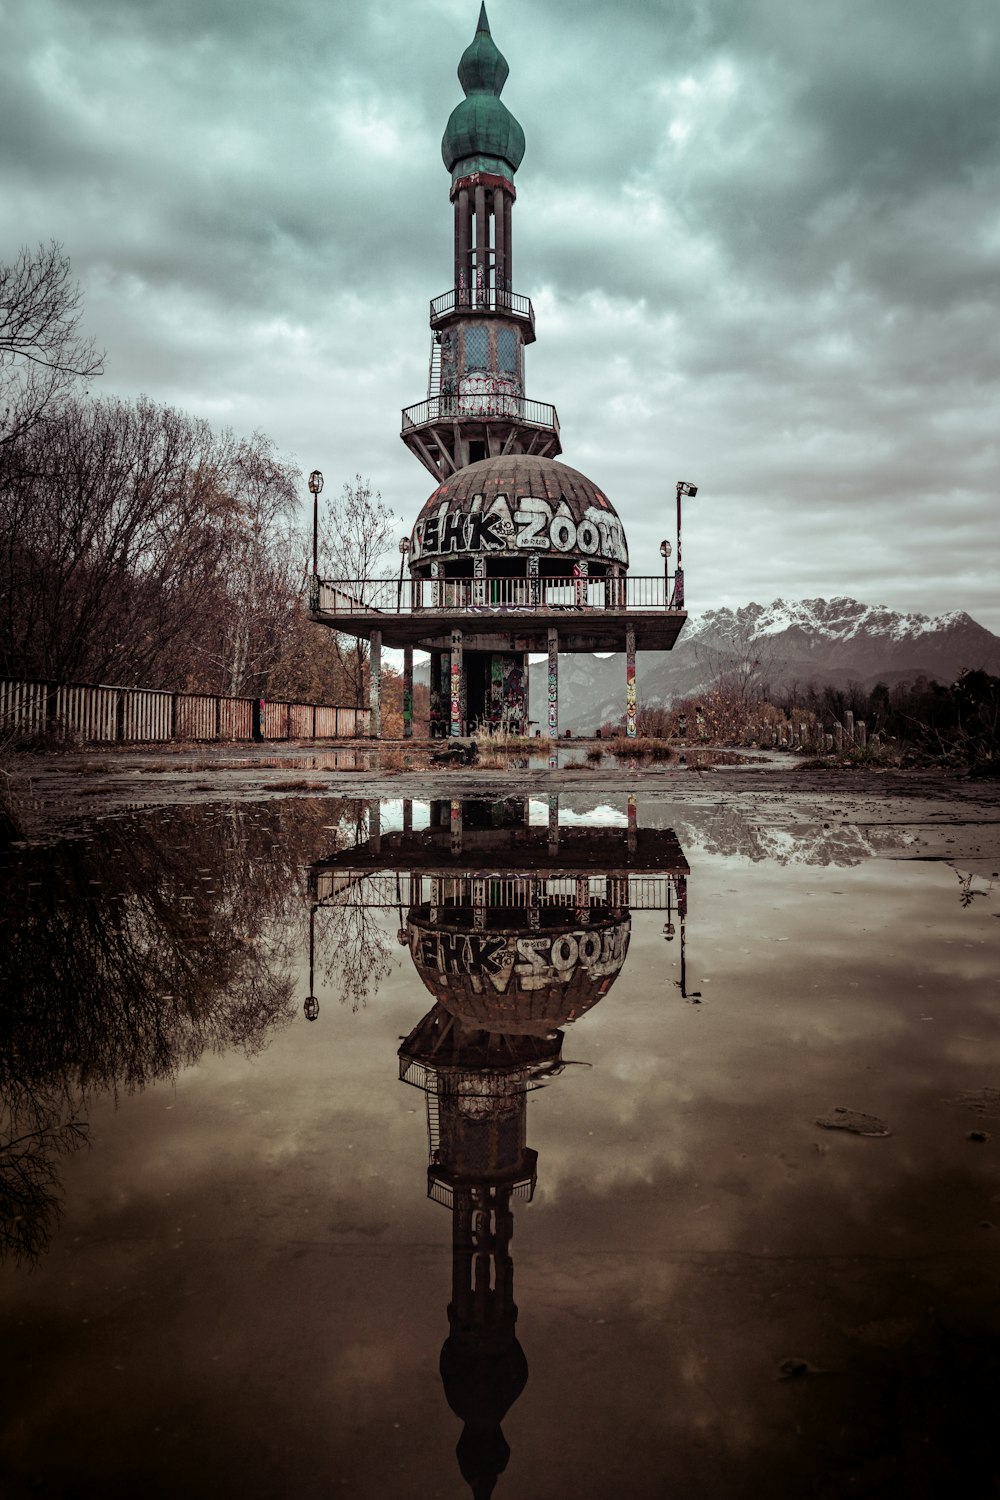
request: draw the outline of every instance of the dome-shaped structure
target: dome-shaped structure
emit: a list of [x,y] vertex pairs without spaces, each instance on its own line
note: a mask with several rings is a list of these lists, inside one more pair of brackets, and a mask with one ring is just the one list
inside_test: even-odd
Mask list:
[[458,76],[467,97],[453,111],[448,121],[442,142],[442,158],[455,179],[478,171],[513,177],[524,156],[525,142],[523,128],[499,98],[508,75],[508,65],[492,38],[483,4],[475,37],[464,53],[459,65]]
[[512,453],[470,464],[440,484],[424,505],[413,528],[409,558],[412,574],[426,577],[433,562],[459,564],[484,555],[498,576],[526,570],[528,558],[533,555],[549,566],[542,571],[571,572],[573,561],[588,560],[592,577],[613,568],[621,572],[629,567],[625,533],[615,508],[605,494],[582,473],[554,459]]
[[628,951],[631,926],[630,916],[595,912],[585,928],[571,927],[557,910],[542,914],[556,920],[536,928],[512,920],[512,911],[500,927],[466,931],[446,919],[431,923],[427,906],[409,914],[407,927],[413,964],[428,991],[451,1015],[473,1029],[544,1038],[583,1015],[604,997],[620,973]]

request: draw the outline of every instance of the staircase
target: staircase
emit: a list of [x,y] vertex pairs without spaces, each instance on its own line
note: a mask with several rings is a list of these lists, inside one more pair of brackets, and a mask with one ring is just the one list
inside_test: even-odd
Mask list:
[[428,393],[428,399],[440,395],[441,379],[441,345],[436,336],[432,335],[432,340],[429,364]]

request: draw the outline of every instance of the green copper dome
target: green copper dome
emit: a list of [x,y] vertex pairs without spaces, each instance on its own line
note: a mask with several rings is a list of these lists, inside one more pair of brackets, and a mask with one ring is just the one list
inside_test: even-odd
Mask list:
[[442,157],[454,180],[478,171],[513,177],[524,155],[525,141],[522,127],[499,98],[509,72],[508,64],[492,39],[485,7],[483,3],[475,37],[463,54],[458,69],[458,76],[467,97],[451,113],[442,142]]

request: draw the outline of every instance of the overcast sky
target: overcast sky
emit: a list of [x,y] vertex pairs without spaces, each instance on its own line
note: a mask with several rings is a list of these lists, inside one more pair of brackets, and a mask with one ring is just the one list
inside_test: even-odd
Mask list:
[[[929,614],[958,606],[1000,632],[996,498],[1000,305],[1000,15],[995,0],[619,0],[491,0],[492,33],[511,66],[504,97],[528,138],[514,213],[514,287],[534,299],[539,340],[527,353],[527,394],[557,404],[566,460],[604,488],[621,512],[636,572],[659,572],[658,540],[671,533],[676,479],[700,485],[684,516],[689,607],[839,594]],[[87,329],[107,351],[106,374],[93,388],[175,404],[238,431],[264,430],[306,470],[319,465],[333,487],[360,470],[409,525],[433,484],[398,439],[399,409],[426,396],[429,298],[451,286],[451,213],[439,139],[460,93],[455,67],[476,26],[476,0],[0,0],[0,259],[11,259],[22,242],[62,240],[84,289]]]

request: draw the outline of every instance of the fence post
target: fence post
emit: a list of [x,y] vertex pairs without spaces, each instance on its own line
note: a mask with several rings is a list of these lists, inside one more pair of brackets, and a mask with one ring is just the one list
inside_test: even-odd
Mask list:
[[256,697],[252,701],[252,713],[251,736],[254,742],[263,742],[263,718],[264,700]]

